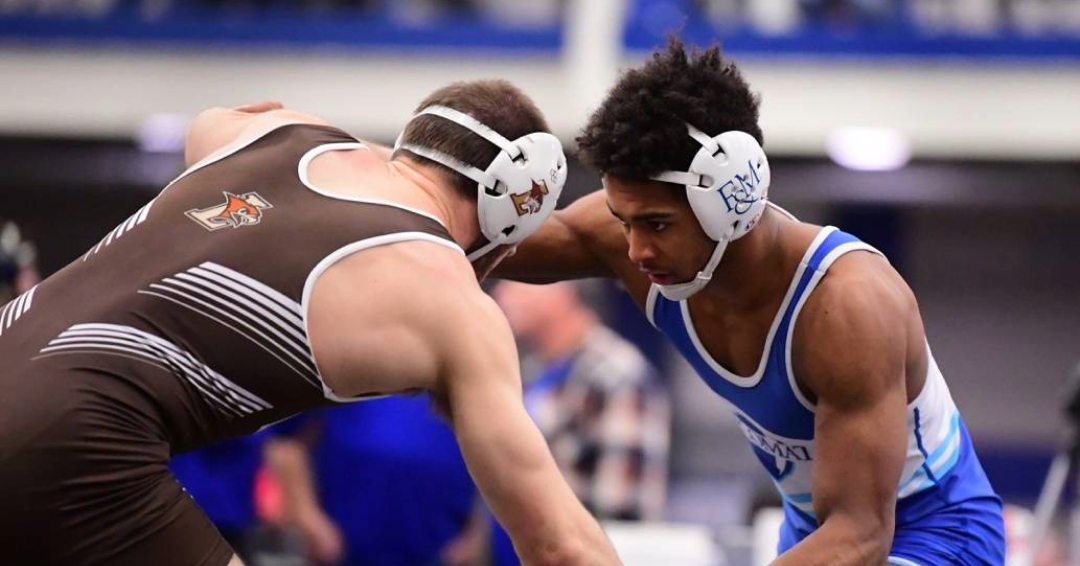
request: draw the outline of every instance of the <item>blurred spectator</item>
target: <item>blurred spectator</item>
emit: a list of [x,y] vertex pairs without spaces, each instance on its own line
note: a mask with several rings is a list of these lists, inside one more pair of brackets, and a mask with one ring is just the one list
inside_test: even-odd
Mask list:
[[1063,566],[1067,565],[1066,556],[1066,549],[1060,536],[1053,530],[1047,533],[1037,557],[1031,557],[1035,523],[1035,515],[1031,510],[1017,505],[1006,505],[1004,509],[1004,517],[1006,529],[1007,545],[1006,566]]
[[895,22],[895,17],[899,4],[898,0],[799,0],[807,20],[815,25],[838,30],[850,29],[856,30]]
[[969,35],[986,35],[998,32],[1004,25],[1007,12],[1003,9],[1010,4],[1020,4],[1011,0],[1006,2],[994,0],[912,0],[907,5],[912,17],[919,29],[935,33]]
[[[664,517],[671,418],[667,391],[653,367],[633,345],[600,323],[597,314],[581,300],[578,284],[569,282],[540,286],[502,281],[493,291],[520,342],[545,365],[537,378],[525,387],[526,406],[547,440],[560,469],[584,505],[599,519],[630,520],[660,520]],[[497,566],[518,564],[509,540],[500,529],[495,529],[493,544]]]
[[500,25],[516,28],[544,28],[557,25],[566,9],[566,0],[473,0],[479,10],[483,13],[484,17]]
[[28,290],[41,280],[36,265],[36,249],[32,243],[24,240],[17,225],[10,221],[0,221],[0,306]]
[[427,395],[408,397],[392,397],[334,408],[306,419],[291,437],[272,440],[267,454],[287,497],[288,515],[307,541],[310,558],[316,563],[355,566],[432,566],[444,563],[442,555],[470,523],[476,492],[450,427],[433,415]]
[[807,25],[839,32],[850,30],[863,30],[883,25],[896,25],[895,17],[903,0],[695,0],[700,8],[716,29],[737,29],[744,24],[758,32],[769,35],[783,35],[797,32],[801,26]]
[[256,476],[262,464],[266,432],[250,436],[232,439],[198,451],[175,457],[170,463],[170,468],[188,492],[202,508],[240,558],[249,566],[255,566],[251,544],[257,522],[254,497]]

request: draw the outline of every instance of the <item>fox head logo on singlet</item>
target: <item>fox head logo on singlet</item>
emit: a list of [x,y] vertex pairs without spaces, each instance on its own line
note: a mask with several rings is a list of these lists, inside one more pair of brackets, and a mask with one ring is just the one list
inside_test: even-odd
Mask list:
[[270,203],[254,192],[250,192],[238,195],[224,190],[225,203],[203,209],[194,209],[184,213],[190,218],[208,230],[213,231],[227,227],[238,228],[242,226],[258,224],[262,218],[262,211],[273,207]]
[[512,194],[511,197],[515,205],[518,216],[537,213],[540,211],[545,197],[549,192],[546,182],[542,181],[538,183],[533,181],[531,190],[526,193]]

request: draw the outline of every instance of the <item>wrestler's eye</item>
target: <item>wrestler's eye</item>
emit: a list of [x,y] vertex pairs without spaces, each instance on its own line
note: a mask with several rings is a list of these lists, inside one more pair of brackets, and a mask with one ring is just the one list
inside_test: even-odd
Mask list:
[[650,230],[654,232],[661,232],[667,228],[669,224],[667,222],[657,221],[651,221],[647,223]]

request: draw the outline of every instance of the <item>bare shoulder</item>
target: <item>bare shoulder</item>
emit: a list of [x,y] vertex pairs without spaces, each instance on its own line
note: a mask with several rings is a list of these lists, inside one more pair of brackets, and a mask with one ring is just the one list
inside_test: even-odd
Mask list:
[[830,312],[858,318],[864,316],[874,318],[901,316],[914,306],[915,298],[909,287],[892,265],[883,256],[865,251],[856,251],[841,256],[831,267],[807,302],[804,313],[813,313],[828,321]]
[[259,137],[279,127],[290,124],[304,124],[329,125],[326,121],[314,115],[284,108],[276,103],[260,103],[262,104],[229,109],[221,107],[209,108],[199,113],[190,124],[185,141],[185,163],[189,167],[213,158],[220,153]]
[[454,342],[475,334],[475,327],[486,308],[486,297],[477,283],[471,267],[460,250],[434,241],[410,240],[363,250],[336,261],[313,281],[308,302],[308,326],[314,351],[324,377],[334,390],[342,395],[434,387],[447,352]]
[[798,318],[794,335],[797,375],[816,395],[843,398],[850,396],[857,397],[885,385],[884,381],[903,378],[912,318],[918,316],[915,299],[910,289],[893,267],[881,256],[869,252],[855,251],[844,255],[835,262],[808,298]]
[[408,240],[401,242],[371,248],[342,259],[327,271],[323,278],[328,280],[341,279],[355,291],[349,295],[371,309],[389,309],[399,315],[415,314],[422,318],[424,314],[452,309],[463,301],[471,301],[483,295],[470,265],[461,251],[452,244],[429,240]]
[[222,128],[239,128],[239,130],[264,124],[268,127],[291,123],[304,123],[324,125],[329,125],[326,121],[312,114],[285,108],[278,105],[267,106],[230,108],[218,107],[209,108],[196,115],[189,129],[196,133]]

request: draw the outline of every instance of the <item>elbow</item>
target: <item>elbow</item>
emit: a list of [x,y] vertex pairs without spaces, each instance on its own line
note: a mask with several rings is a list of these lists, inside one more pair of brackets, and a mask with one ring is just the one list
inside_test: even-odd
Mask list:
[[586,553],[584,544],[570,540],[566,540],[540,548],[532,561],[526,562],[531,566],[561,566],[585,564]]
[[856,563],[861,564],[886,564],[892,545],[894,533],[894,522],[891,518],[886,520],[868,521],[862,525],[854,542],[854,554],[860,557]]
[[889,556],[892,544],[891,529],[888,536],[880,535],[875,535],[872,539],[865,541],[865,553],[866,559],[861,563],[870,564],[885,564]]
[[833,563],[853,566],[858,565],[885,564],[892,546],[895,523],[893,517],[832,517],[823,524],[821,531],[829,541],[834,551]]

